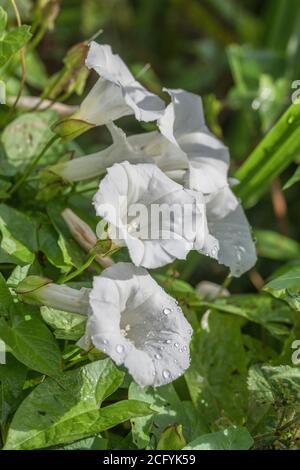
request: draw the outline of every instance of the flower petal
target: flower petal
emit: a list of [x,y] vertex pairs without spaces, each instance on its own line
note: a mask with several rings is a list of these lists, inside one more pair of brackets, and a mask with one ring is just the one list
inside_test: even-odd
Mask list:
[[[91,42],[86,62],[87,68],[93,68],[101,77],[96,84],[97,89],[92,91],[92,97],[87,97],[81,108],[80,115],[88,121],[100,125],[128,114],[135,114],[136,119],[148,122],[156,120],[161,116],[164,109],[164,102],[157,96],[150,92],[139,83],[133,76],[126,65],[118,55],[112,53],[112,48],[108,45],[100,45],[95,42]],[[106,112],[109,112],[107,120],[105,117]],[[92,100],[98,100],[94,104]]]
[[[151,268],[162,266],[178,258],[183,260],[193,247],[196,235],[193,228],[197,216],[205,217],[204,205],[199,206],[196,199],[192,193],[170,179],[159,168],[151,164],[142,164],[132,165],[127,162],[114,165],[108,169],[108,174],[100,183],[99,189],[94,198],[94,204],[97,214],[105,219],[110,224],[109,235],[117,245],[127,244],[132,260],[135,264]],[[112,233],[117,228],[117,235]]]
[[120,117],[132,114],[132,109],[125,103],[120,87],[112,83],[99,78],[96,83],[82,102],[78,113],[76,114],[76,118],[98,126],[106,124],[120,118]]
[[107,269],[99,276],[94,278],[93,288],[90,294],[90,304],[91,310],[89,319],[87,323],[86,337],[90,338],[94,345],[109,355],[118,365],[124,364],[137,383],[142,386],[150,385],[157,386],[171,382],[185,371],[189,365],[189,344],[191,339],[192,329],[174,299],[167,294],[151,277],[145,269],[137,268],[130,263],[119,263]]
[[228,150],[208,129],[205,123],[201,98],[194,94],[179,89],[177,90],[165,89],[171,97],[172,101],[167,107],[163,116],[159,121],[159,128],[163,135],[182,150],[187,156],[189,163],[189,170],[186,175],[186,186],[192,189],[198,190],[205,194],[209,194],[216,191],[227,185],[227,174],[230,160]]
[[[218,262],[229,267],[232,276],[238,277],[253,267],[257,259],[255,246],[251,234],[251,229],[243,210],[238,201],[229,188],[226,188],[207,204],[207,217],[209,230],[212,235],[218,240],[220,248],[218,254]],[[220,199],[223,199],[223,205],[225,208],[234,204],[233,210],[218,210]]]

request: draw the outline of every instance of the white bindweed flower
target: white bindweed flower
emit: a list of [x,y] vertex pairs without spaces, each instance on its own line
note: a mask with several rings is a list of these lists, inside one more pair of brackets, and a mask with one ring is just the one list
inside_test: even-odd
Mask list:
[[57,175],[66,181],[70,182],[87,180],[105,174],[107,169],[115,163],[120,163],[126,160],[133,164],[140,163],[154,163],[171,178],[176,181],[183,181],[183,177],[188,167],[188,161],[186,155],[177,147],[172,144],[161,134],[157,131],[143,133],[127,137],[123,130],[112,123],[106,125],[112,137],[112,144],[104,150],[53,165],[48,167],[48,171]]
[[[97,177],[106,173],[107,168],[111,167],[115,163],[120,163],[125,160],[131,163],[144,163],[153,161],[152,156],[143,151],[141,147],[131,145],[130,138],[128,140],[123,130],[112,123],[106,125],[112,137],[112,144],[104,150],[87,155],[64,162],[59,163],[48,167],[48,171],[61,177],[63,180],[71,182],[76,181],[81,181]],[[151,135],[153,133],[144,133],[143,136]]]
[[119,56],[113,53],[109,45],[100,45],[95,42],[91,42],[86,62],[87,67],[96,71],[100,77],[81,105],[77,118],[96,125],[102,125],[126,115],[134,114],[137,120],[147,122],[156,120],[161,116],[164,109],[164,102],[157,96],[150,92],[135,79],[125,64]]
[[205,194],[211,194],[228,185],[227,177],[230,159],[228,149],[210,132],[205,123],[202,102],[201,98],[194,94],[181,90],[175,90],[165,89],[170,95],[172,101],[167,107],[163,116],[159,120],[159,127],[162,134],[186,155],[188,162],[188,170],[185,176],[187,186],[191,189],[198,190]]
[[200,191],[204,194],[207,205],[206,211],[209,231],[219,241],[219,250],[217,256],[219,263],[229,266],[232,276],[239,276],[252,267],[256,261],[256,253],[251,234],[251,230],[240,203],[230,188],[230,182],[228,178],[228,174],[230,159],[228,150],[208,129],[205,123],[201,97],[182,90],[166,90],[171,96],[171,102],[167,107],[163,116],[159,121],[159,127],[162,134],[186,155],[188,162],[188,169],[184,176],[184,186],[196,191]]
[[90,310],[86,331],[86,340],[92,342],[94,346],[107,354],[119,365],[124,364],[136,382],[142,386],[152,385],[159,386],[171,382],[184,373],[189,365],[189,345],[192,333],[192,329],[175,300],[164,291],[143,268],[137,268],[130,263],[118,263],[104,271],[100,276],[94,277],[93,286],[89,296]]
[[152,164],[140,164],[132,165],[126,161],[109,167],[107,176],[101,181],[98,192],[94,195],[94,204],[97,214],[108,222],[108,235],[117,246],[127,246],[132,260],[135,265],[150,268],[156,268],[167,264],[176,259],[185,259],[189,251],[195,246],[202,252],[208,255],[215,246],[217,256],[218,246],[217,241],[209,235],[207,226],[204,201],[200,193],[195,194],[168,178],[159,168]]
[[98,276],[94,276],[92,289],[83,288],[79,290],[62,285],[53,284],[50,280],[34,276],[30,276],[21,282],[16,290],[20,298],[27,303],[47,306],[60,310],[62,315],[66,312],[73,312],[88,316],[85,335],[79,342],[80,346],[88,349],[92,343],[95,347],[110,356],[117,365],[124,365],[137,383],[142,386],[159,386],[171,382],[183,374],[188,367],[190,360],[189,349],[192,333],[192,329],[175,300],[164,291],[154,280],[144,268],[138,268],[130,263],[118,263],[106,269]]

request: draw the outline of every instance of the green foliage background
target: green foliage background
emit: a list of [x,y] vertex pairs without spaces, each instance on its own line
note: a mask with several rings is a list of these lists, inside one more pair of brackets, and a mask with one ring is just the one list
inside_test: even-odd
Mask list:
[[[175,449],[298,449],[300,445],[300,368],[292,360],[296,340],[300,340],[300,258],[299,195],[300,105],[291,103],[292,82],[300,78],[300,4],[298,0],[121,0],[17,1],[23,25],[17,24],[10,0],[0,2],[3,9],[0,14],[0,98],[6,92],[6,104],[0,104],[1,147],[0,155],[0,337],[7,345],[6,364],[0,365],[0,414],[1,446],[7,449]],[[84,133],[74,140],[58,140],[45,153],[42,148],[54,136],[52,125],[60,119],[53,106],[42,112],[33,103],[22,110],[21,101],[14,107],[22,79],[21,48],[26,44],[26,79],[21,98],[36,96],[72,105],[78,104],[96,78],[84,68],[85,42],[102,28],[98,42],[111,44],[144,84],[155,93],[161,93],[161,86],[184,89],[203,95],[208,126],[229,146],[232,158],[231,175],[241,181],[235,189],[245,206],[256,237],[259,260],[254,270],[229,284],[230,297],[202,298],[195,286],[205,279],[222,285],[227,275],[225,268],[193,252],[186,262],[177,262],[153,274],[159,283],[177,299],[194,328],[191,367],[184,376],[170,385],[154,389],[141,389],[121,370],[95,349],[85,355],[76,345],[84,330],[84,323],[79,315],[25,305],[17,299],[14,289],[29,273],[45,276],[56,281],[85,262],[87,256],[72,238],[60,214],[65,207],[70,207],[93,228],[97,225],[90,202],[96,182],[65,185],[43,172],[45,167],[73,154],[79,156],[104,148],[109,142],[108,133],[101,127]],[[90,286],[93,274],[101,270],[94,262],[89,270],[83,272],[69,284],[74,287]],[[132,118],[121,118],[129,134],[141,129]],[[115,260],[125,259],[125,255],[116,254]]]

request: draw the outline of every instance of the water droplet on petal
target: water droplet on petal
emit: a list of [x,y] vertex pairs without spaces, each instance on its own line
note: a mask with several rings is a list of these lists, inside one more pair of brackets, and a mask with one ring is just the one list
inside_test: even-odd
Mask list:
[[187,351],[187,346],[183,346],[182,350],[185,351]]
[[171,344],[172,340],[168,339],[167,341],[166,339],[166,344]]
[[120,354],[122,354],[124,350],[124,346],[120,344],[119,343],[116,347],[116,352]]
[[164,307],[163,312],[165,315],[169,315],[171,313],[171,309],[169,308],[165,308]]
[[160,360],[161,359],[161,355],[157,353],[157,354],[154,355],[155,359]]
[[104,339],[103,342],[104,344],[108,344],[108,340],[106,339]]
[[162,373],[163,377],[163,378],[168,379],[172,378],[171,377],[171,374],[169,370],[165,369],[165,371],[164,369]]
[[218,247],[216,246],[214,246],[211,251],[211,255],[212,257],[216,257],[218,253]]
[[174,345],[175,348],[178,348],[179,347],[179,343],[175,342]]

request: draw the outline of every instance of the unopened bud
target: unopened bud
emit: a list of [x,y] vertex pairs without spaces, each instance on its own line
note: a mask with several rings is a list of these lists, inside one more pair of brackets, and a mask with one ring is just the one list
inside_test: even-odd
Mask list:
[[[97,238],[90,226],[74,213],[71,209],[67,208],[62,212],[62,216],[66,223],[73,237],[77,242],[85,251],[89,252],[96,246],[97,242]],[[113,260],[109,257],[103,257],[100,255],[96,255],[95,259],[102,267],[107,268],[113,264]]]

